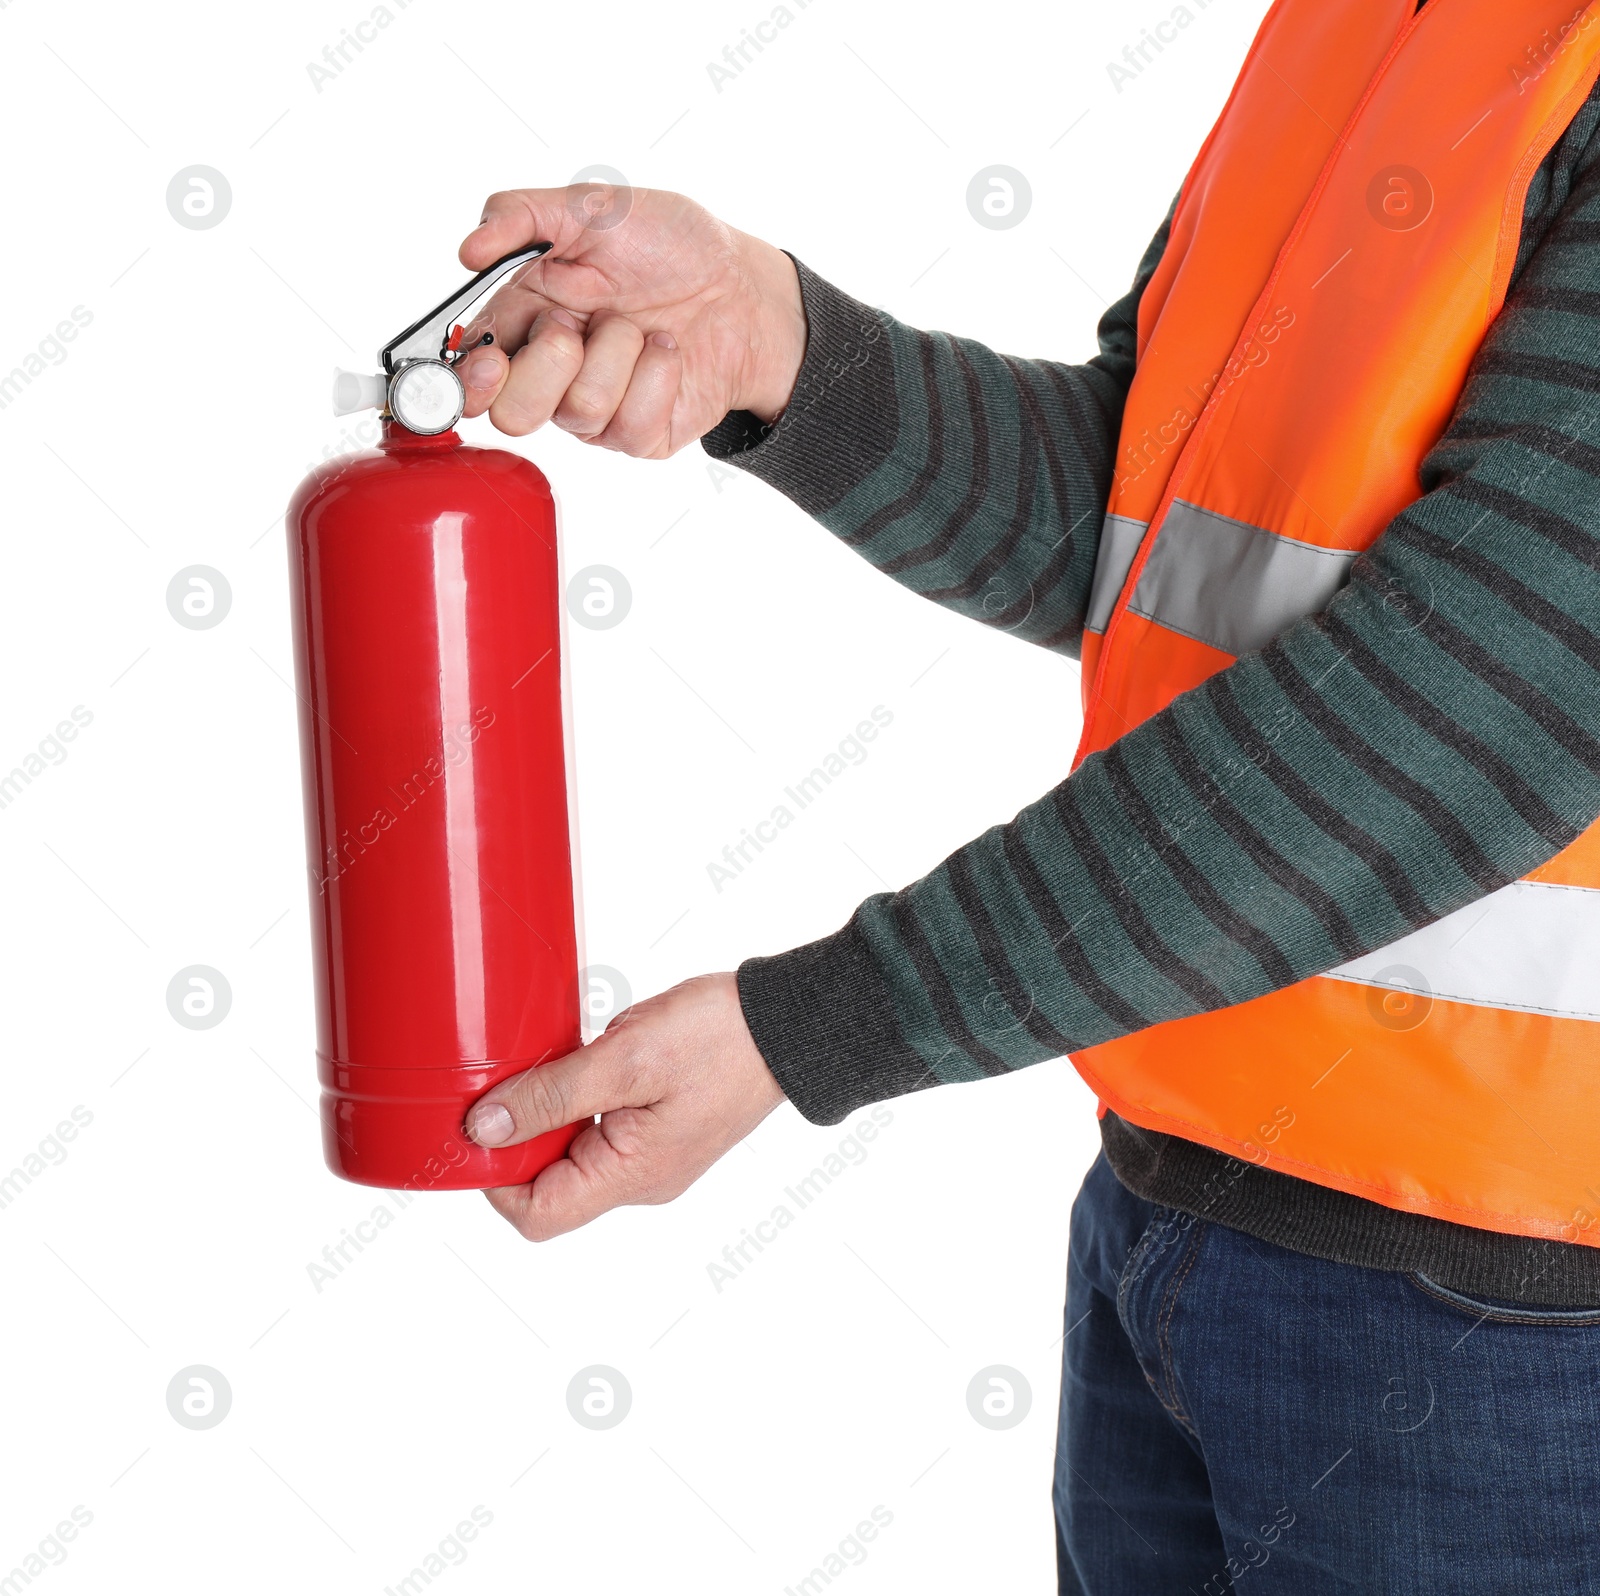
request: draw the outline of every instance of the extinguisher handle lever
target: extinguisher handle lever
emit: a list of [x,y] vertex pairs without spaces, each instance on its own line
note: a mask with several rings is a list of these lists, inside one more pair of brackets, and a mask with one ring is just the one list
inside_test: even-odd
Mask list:
[[467,311],[501,279],[518,268],[542,257],[553,249],[553,242],[545,241],[531,244],[496,261],[386,344],[379,354],[384,373],[392,375],[402,362],[418,359],[449,362],[452,353],[447,346],[452,327],[465,319]]

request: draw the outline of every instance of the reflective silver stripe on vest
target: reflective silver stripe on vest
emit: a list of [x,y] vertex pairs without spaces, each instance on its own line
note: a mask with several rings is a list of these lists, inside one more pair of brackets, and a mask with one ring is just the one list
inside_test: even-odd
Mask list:
[[1103,633],[1109,624],[1111,614],[1135,558],[1148,523],[1117,514],[1107,514],[1104,520],[1085,624],[1087,630]]
[[1330,550],[1284,537],[1179,500],[1172,501],[1128,606],[1136,613],[1235,657],[1262,648],[1296,619],[1321,611],[1347,581],[1356,554],[1349,551]]
[[1585,1020],[1600,1020],[1600,890],[1532,881],[1517,881],[1375,952],[1326,972],[1330,977],[1466,1003]]

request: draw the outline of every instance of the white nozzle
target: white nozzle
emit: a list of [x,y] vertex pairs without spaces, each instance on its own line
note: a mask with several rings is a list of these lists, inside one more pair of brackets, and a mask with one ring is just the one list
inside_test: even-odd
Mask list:
[[332,394],[333,412],[337,417],[373,408],[382,409],[387,400],[387,379],[382,375],[368,375],[339,369],[335,373]]

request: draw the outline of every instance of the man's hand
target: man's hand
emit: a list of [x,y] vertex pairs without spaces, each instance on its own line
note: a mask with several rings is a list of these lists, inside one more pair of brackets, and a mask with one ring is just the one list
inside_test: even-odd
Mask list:
[[490,196],[481,222],[460,247],[462,264],[478,271],[524,245],[550,239],[555,247],[496,294],[464,334],[465,348],[492,330],[494,342],[462,362],[469,417],[487,410],[496,428],[513,435],[527,434],[550,420],[581,439],[636,456],[663,459],[702,436],[735,409],[773,421],[787,404],[805,350],[806,326],[795,266],[780,250],[731,228],[682,195],[583,183],[564,189],[519,189]]
[[566,1157],[544,1169],[529,1185],[487,1191],[489,1202],[529,1240],[544,1240],[580,1226],[619,1205],[661,1203],[676,1197],[785,1099],[746,1027],[732,973],[699,977],[625,1010],[590,1046],[498,1084],[469,1111],[466,1129],[483,1146],[507,1146],[599,1113],[602,1119],[579,1132]]

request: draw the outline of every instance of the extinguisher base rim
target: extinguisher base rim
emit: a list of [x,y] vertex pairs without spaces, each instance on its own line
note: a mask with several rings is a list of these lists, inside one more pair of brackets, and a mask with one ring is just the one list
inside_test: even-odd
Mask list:
[[586,1122],[567,1126],[511,1147],[484,1148],[465,1133],[464,1118],[472,1103],[493,1085],[540,1062],[526,1059],[414,1068],[355,1066],[318,1055],[322,1081],[321,1116],[325,1162],[333,1173],[356,1184],[406,1191],[491,1189],[525,1184],[563,1156]]

